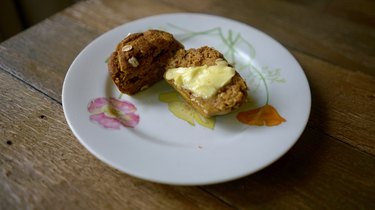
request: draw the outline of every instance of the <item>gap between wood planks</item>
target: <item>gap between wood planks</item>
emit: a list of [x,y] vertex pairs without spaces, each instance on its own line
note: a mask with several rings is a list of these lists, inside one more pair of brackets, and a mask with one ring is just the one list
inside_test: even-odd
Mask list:
[[42,90],[38,88],[34,85],[23,79],[17,75],[13,73],[11,72],[13,71],[10,71],[6,70],[1,67],[0,66],[0,70],[6,73],[21,82],[25,84],[29,87],[40,93],[53,101],[60,105],[62,105],[62,102],[50,96]]

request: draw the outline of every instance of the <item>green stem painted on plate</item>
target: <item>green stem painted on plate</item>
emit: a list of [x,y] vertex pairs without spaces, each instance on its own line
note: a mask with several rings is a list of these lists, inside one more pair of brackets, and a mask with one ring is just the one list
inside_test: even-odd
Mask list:
[[118,99],[121,99],[123,95],[123,93],[121,93],[118,95]]
[[252,65],[251,65],[253,70],[258,74],[265,87],[266,93],[266,101],[265,105],[268,105],[269,103],[269,91],[267,83],[265,78],[261,72],[255,67]]
[[[169,23],[167,25],[172,28],[176,29],[184,33],[185,37],[180,39],[181,43],[196,36],[201,35],[218,35],[227,48],[227,50],[224,54],[228,59],[232,63],[236,64],[236,50],[235,46],[242,43],[246,45],[247,52],[250,58],[255,58],[256,54],[256,51],[252,44],[242,37],[241,33],[238,33],[234,36],[235,33],[229,28],[227,36],[225,36],[221,27],[215,27],[211,29],[203,31],[195,32],[186,29]],[[269,102],[269,89],[267,83],[267,78],[263,74],[263,73],[250,63],[249,65],[250,67],[249,71],[251,72],[253,70],[259,77],[265,88],[266,92],[266,106]]]

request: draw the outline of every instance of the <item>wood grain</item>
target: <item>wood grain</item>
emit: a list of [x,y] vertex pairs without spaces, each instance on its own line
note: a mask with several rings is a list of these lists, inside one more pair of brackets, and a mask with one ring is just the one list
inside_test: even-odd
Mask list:
[[[227,2],[223,1],[206,1],[194,0],[182,2],[171,0],[158,1],[140,0],[130,0],[125,3],[118,1],[106,1],[96,0],[79,4],[65,12],[70,16],[89,26],[102,29],[104,31],[128,21],[147,16],[169,12],[179,12],[183,11],[208,13],[235,19],[255,27],[267,33],[288,47],[331,63],[355,71],[361,71],[374,76],[375,72],[375,31],[373,15],[371,8],[375,8],[372,1],[362,0],[356,3],[357,10],[364,11],[361,16],[368,17],[361,20],[368,24],[357,23],[347,17],[343,19],[344,13],[332,9],[339,8],[341,0],[324,7],[320,4],[316,3],[314,8],[322,9],[311,9],[311,3],[307,2],[298,4],[285,1],[264,1],[260,0]],[[346,2],[348,9],[354,14],[350,17],[357,17],[358,12]],[[154,9],[151,11],[141,5],[148,5]],[[326,10],[331,11],[334,15],[326,13]]]
[[40,24],[31,28],[15,37],[3,42],[0,47],[0,68],[2,68],[24,81],[30,84],[56,100],[60,100],[63,80],[68,69],[73,60],[83,48],[99,34],[92,30],[90,30],[79,24],[64,16],[55,16],[44,21]]
[[[166,208],[201,209],[225,209],[234,206],[241,208],[260,207],[258,208],[287,207],[292,201],[297,208],[317,208],[338,205],[345,207],[374,207],[371,202],[375,187],[372,181],[375,174],[375,157],[353,150],[349,146],[334,140],[311,129],[307,129],[296,146],[283,158],[267,169],[245,178],[233,182],[205,187],[203,191],[195,187],[178,187],[156,184],[130,177],[107,166],[92,156],[75,140],[65,122],[60,105],[0,71],[1,106],[5,108],[0,112],[2,138],[0,144],[0,163],[1,167],[0,180],[0,197],[5,198],[1,204],[4,209],[9,204],[23,209],[30,208],[52,208],[57,205],[71,209],[102,208],[121,208],[122,204],[130,208],[155,209]],[[274,188],[278,188],[278,193],[270,195]],[[210,194],[216,195],[219,199],[213,198]],[[224,200],[227,204],[219,200]]]
[[0,209],[53,209],[57,207],[64,209],[121,209],[125,206],[130,209],[230,209],[230,206],[196,187],[177,187],[152,183],[128,176],[106,165],[88,153],[73,136],[65,121],[61,106],[39,92],[29,87],[0,70],[0,118],[0,132],[1,136],[0,145]]
[[[255,0],[249,1],[234,1],[229,3],[225,1],[207,1],[201,5],[199,0],[194,0],[182,2],[178,2],[171,0],[165,0],[164,3],[171,7],[190,11],[214,14],[235,19],[255,27],[270,35],[285,45],[289,48],[295,49],[318,58],[352,70],[360,70],[368,74],[375,75],[375,43],[371,40],[375,40],[375,27],[362,24],[357,24],[352,21],[331,15],[318,10],[310,10],[309,3],[303,4],[294,4],[289,2],[276,0],[270,1]],[[366,0],[361,1],[366,2],[371,5],[371,1]]]
[[[82,1],[18,35],[0,44],[0,209],[123,209],[327,209],[375,209],[375,52],[375,2],[369,0],[349,1],[259,0],[245,1],[195,0],[185,1],[163,0],[89,0]],[[307,128],[297,143],[284,157],[262,171],[235,181],[215,185],[196,187],[180,187],[157,184],[133,178],[106,165],[91,155],[77,141],[66,124],[61,106],[61,88],[67,70],[74,59],[85,46],[99,35],[117,26],[142,17],[169,12],[200,12],[223,16],[244,22],[266,32],[287,47],[300,63],[309,81],[312,94],[312,110]]]
[[322,130],[328,135],[347,143],[354,147],[367,152],[373,155],[375,154],[375,143],[374,139],[375,129],[375,78],[358,71],[354,72],[331,64],[295,51],[292,51],[302,66],[306,74],[310,84],[312,95],[312,109],[309,122],[310,127]]
[[294,0],[284,0],[304,7],[308,7],[309,9],[320,13],[324,13],[340,18],[350,21],[357,23],[355,24],[366,25],[371,27],[375,27],[375,15],[374,11],[375,7],[375,2],[370,0],[362,0],[356,1],[354,5],[352,0],[333,0],[329,1],[323,0],[308,1]]
[[[101,33],[120,23],[147,15],[151,12],[165,12],[169,10],[174,11],[177,6],[172,2],[166,2],[164,8],[158,3],[150,3],[154,10],[150,11],[140,6],[143,1],[130,1],[126,4],[122,4],[116,1],[84,1],[64,11],[62,15],[55,16],[37,26],[2,44],[0,48],[0,66],[53,98],[57,101],[61,101],[61,88],[66,71],[74,58],[84,46]],[[375,111],[374,107],[375,83],[372,76],[361,73],[357,70],[339,66],[292,48],[292,52],[296,55],[308,75],[313,95],[313,109],[309,126],[323,130],[327,134],[367,152],[374,154],[375,150],[375,144],[373,140]],[[254,2],[258,8],[267,9],[271,5]],[[131,13],[121,13],[120,11],[130,8],[134,8]],[[216,7],[208,2],[199,7]],[[66,34],[56,42],[56,38],[61,33]],[[48,44],[49,48],[38,48],[43,44]],[[360,103],[345,103],[345,99]],[[267,17],[257,19],[265,21]],[[358,129],[362,131],[358,136]],[[191,7],[196,9],[193,3]],[[300,35],[297,37],[306,37]]]
[[[175,9],[163,3],[156,1],[136,1],[132,0],[125,3],[121,1],[109,1],[96,0],[92,1],[84,1],[77,4],[69,8],[62,13],[68,16],[83,24],[88,27],[100,30],[102,33],[111,29],[115,27],[126,23],[132,20],[149,16],[157,14],[173,12],[182,12],[183,10],[179,9]],[[147,3],[147,7],[143,6]],[[152,7],[152,10],[148,9]]]
[[[358,72],[354,72],[350,70],[340,67],[305,54],[298,51],[292,50],[304,69],[310,82],[313,100],[313,106],[309,125],[315,128],[324,130],[326,134],[348,143],[364,151],[375,154],[375,143],[373,140],[373,133],[375,133],[375,123],[373,119],[375,118],[375,81],[374,77]],[[71,19],[55,17],[53,20],[57,22],[63,22],[63,24],[53,24],[48,21],[20,35],[20,39],[7,41],[0,49],[3,53],[0,56],[3,61],[0,65],[6,67],[8,71],[14,74],[44,93],[61,102],[61,88],[67,69],[75,57],[65,55],[66,53],[74,55],[78,54],[80,48],[91,40],[79,41],[75,41],[77,36],[91,37],[94,33],[87,33],[84,28],[77,24],[73,24],[75,31],[81,35],[74,34],[68,35],[57,45],[52,45],[48,48],[39,50],[34,53],[30,53],[34,47],[43,42],[52,43],[59,25],[74,23]],[[40,29],[37,28],[52,32],[44,33],[44,37],[37,39]],[[20,51],[25,48],[29,50]],[[363,131],[358,134],[358,130]],[[7,49],[11,47],[11,51]]]
[[225,201],[242,209],[353,209],[374,209],[375,203],[373,199],[375,195],[375,185],[374,181],[375,171],[375,161],[374,157],[365,153],[353,150],[351,146],[334,140],[330,137],[312,129],[308,128],[294,147],[285,156],[269,167],[257,173],[242,179],[227,183],[204,187],[206,190],[219,197]]

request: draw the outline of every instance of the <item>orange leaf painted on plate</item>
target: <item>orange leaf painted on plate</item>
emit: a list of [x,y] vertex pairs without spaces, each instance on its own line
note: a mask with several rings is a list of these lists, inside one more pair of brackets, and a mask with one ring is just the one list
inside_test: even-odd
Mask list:
[[263,106],[255,109],[243,112],[241,112],[237,115],[237,119],[241,122],[250,125],[265,126],[263,125],[270,126],[275,126],[280,124],[286,121],[282,116],[280,116],[276,109],[272,106],[268,104],[267,104]]

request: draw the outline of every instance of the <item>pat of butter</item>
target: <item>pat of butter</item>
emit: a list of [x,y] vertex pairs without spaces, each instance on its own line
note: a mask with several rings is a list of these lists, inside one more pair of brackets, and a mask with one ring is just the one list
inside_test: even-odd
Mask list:
[[219,89],[228,83],[235,74],[234,68],[230,67],[227,62],[221,59],[216,60],[216,65],[210,66],[205,65],[196,67],[183,67],[168,69],[164,75],[167,80],[174,79],[174,84],[178,87],[182,87],[192,92],[194,96],[201,97],[205,99],[212,97]]

